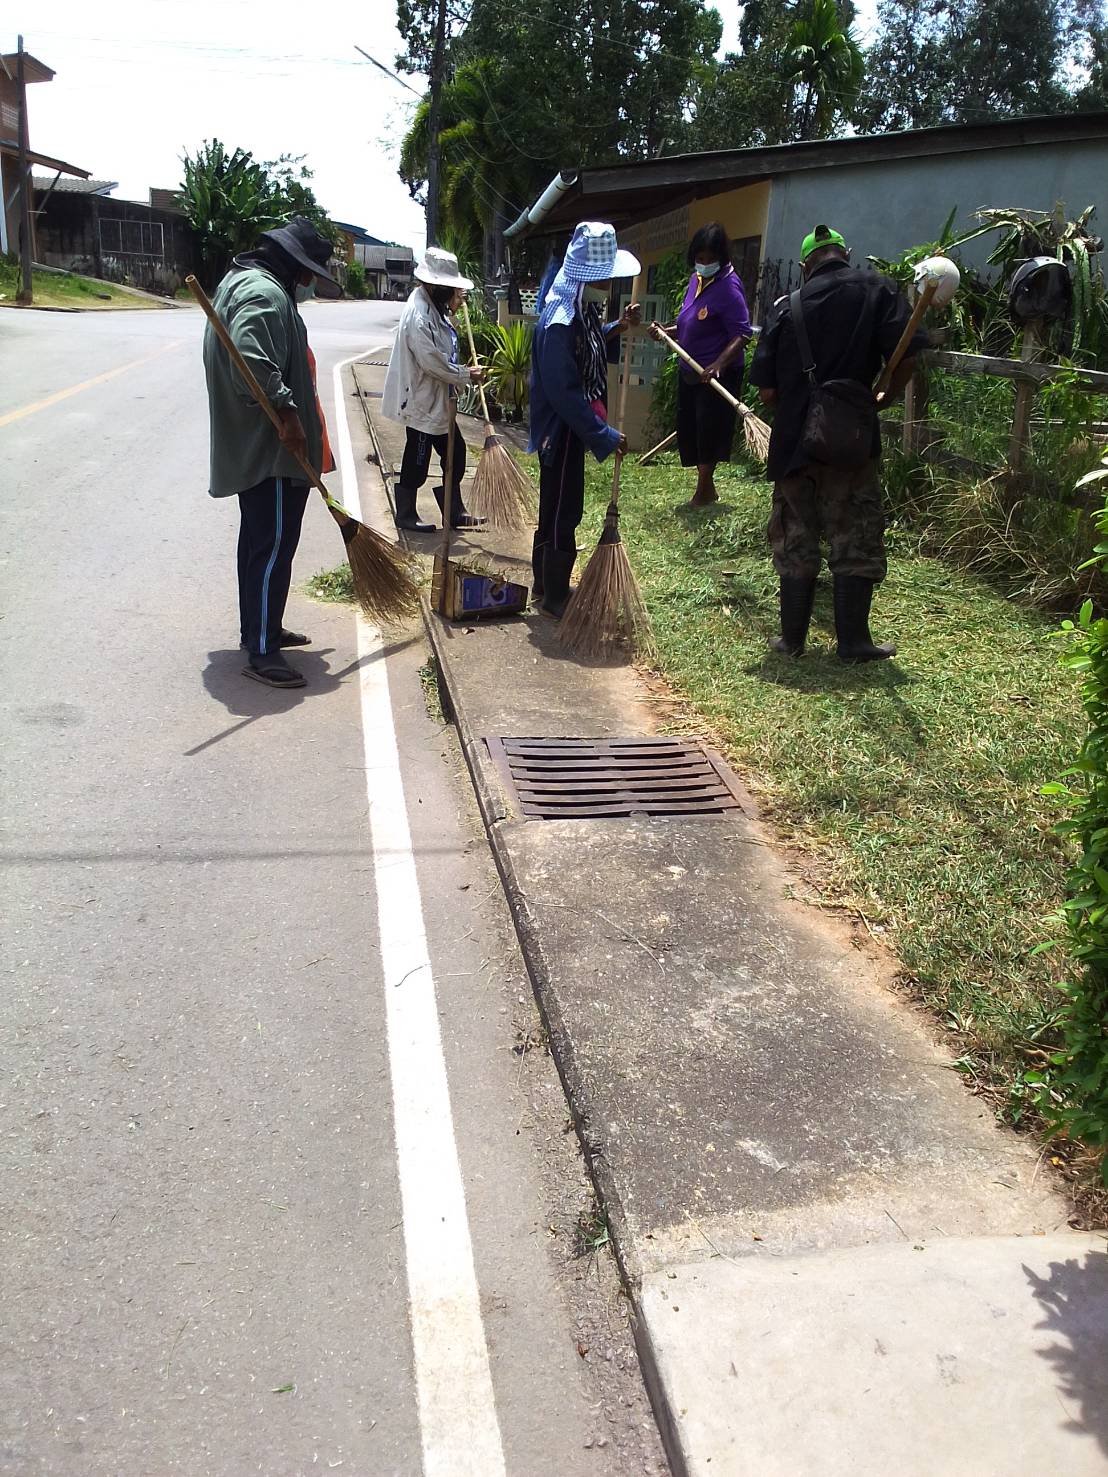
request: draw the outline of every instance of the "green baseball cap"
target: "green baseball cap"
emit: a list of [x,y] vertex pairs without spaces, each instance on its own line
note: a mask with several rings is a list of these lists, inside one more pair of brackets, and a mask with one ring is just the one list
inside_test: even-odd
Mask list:
[[833,245],[846,249],[846,244],[842,234],[824,224],[819,224],[804,238],[801,249],[800,259],[803,264],[813,252],[824,247]]

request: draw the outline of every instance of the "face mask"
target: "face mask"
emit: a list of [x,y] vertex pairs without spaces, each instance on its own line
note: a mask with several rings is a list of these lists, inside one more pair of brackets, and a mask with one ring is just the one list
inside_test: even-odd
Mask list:
[[595,304],[599,306],[606,306],[609,300],[609,293],[607,288],[600,288],[588,286],[584,289],[583,300],[586,302]]
[[716,275],[720,269],[720,263],[714,262],[712,263],[696,263],[695,268],[696,274],[705,279],[710,279]]
[[308,286],[297,285],[295,290],[296,300],[299,303],[303,303],[313,298],[315,294],[315,281],[313,277],[313,281]]

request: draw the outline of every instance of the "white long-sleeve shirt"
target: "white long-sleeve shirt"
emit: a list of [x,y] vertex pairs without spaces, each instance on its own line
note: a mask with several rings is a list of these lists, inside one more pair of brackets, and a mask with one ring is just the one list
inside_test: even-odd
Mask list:
[[390,418],[430,435],[446,434],[449,426],[449,401],[451,388],[469,384],[469,370],[456,362],[457,336],[449,322],[436,308],[422,285],[417,285],[409,297],[398,325],[382,397],[382,413]]

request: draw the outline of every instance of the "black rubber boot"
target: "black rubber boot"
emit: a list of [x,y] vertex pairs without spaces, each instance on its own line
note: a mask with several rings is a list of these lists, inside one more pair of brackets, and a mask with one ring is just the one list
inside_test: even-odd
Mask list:
[[780,577],[780,606],[781,636],[771,643],[771,649],[781,655],[797,657],[803,654],[810,624],[817,580],[788,577]]
[[[461,500],[460,494],[456,493],[452,500],[451,517],[451,527],[456,530],[473,530],[483,528],[487,523],[487,519],[469,514]],[[433,490],[441,515],[444,502],[444,490],[442,485],[436,485]]]
[[540,542],[537,531],[533,539],[532,564],[532,602],[537,605],[542,601],[544,593],[544,553],[546,546],[545,541]]
[[839,660],[849,663],[860,663],[888,659],[896,654],[896,647],[894,643],[875,644],[870,633],[869,618],[875,582],[854,576],[835,576],[834,581],[834,612]]
[[420,520],[417,510],[417,490],[396,483],[394,489],[396,526],[403,530],[421,533],[435,532],[435,526]]
[[541,605],[542,611],[558,620],[562,617],[571,595],[570,578],[576,559],[576,551],[562,551],[547,543],[543,551],[543,595]]

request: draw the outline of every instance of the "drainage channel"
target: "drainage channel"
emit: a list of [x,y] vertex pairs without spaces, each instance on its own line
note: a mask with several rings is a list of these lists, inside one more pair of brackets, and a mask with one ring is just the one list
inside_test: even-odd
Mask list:
[[501,780],[522,817],[533,820],[690,817],[724,817],[743,808],[737,778],[702,738],[677,736],[645,737],[579,738],[486,737],[485,744]]

